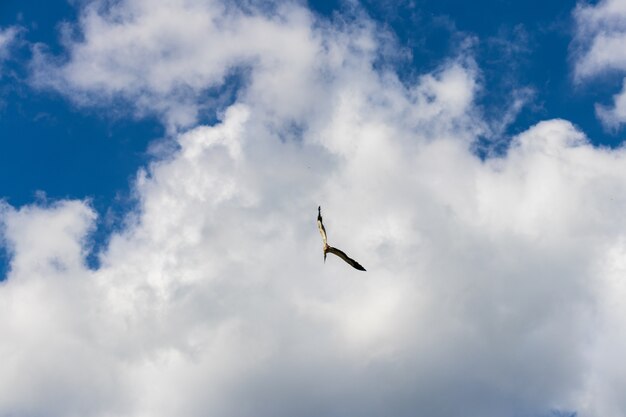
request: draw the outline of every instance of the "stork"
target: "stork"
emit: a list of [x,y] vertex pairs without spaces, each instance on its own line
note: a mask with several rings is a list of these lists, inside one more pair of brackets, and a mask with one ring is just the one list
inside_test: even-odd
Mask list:
[[318,213],[317,222],[320,233],[322,237],[323,245],[324,263],[326,259],[327,253],[331,253],[339,257],[357,270],[366,271],[364,267],[362,266],[356,261],[347,256],[344,252],[327,244],[327,236],[323,222],[321,214],[321,206],[318,206]]

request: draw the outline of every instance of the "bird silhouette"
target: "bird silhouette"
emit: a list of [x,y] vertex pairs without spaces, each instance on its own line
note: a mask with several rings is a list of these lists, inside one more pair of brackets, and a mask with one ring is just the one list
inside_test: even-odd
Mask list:
[[322,237],[323,245],[324,263],[326,259],[327,253],[331,253],[339,257],[357,270],[365,271],[367,270],[356,261],[347,256],[344,252],[338,249],[328,245],[327,240],[327,236],[325,228],[323,224],[321,213],[321,206],[318,206],[318,215],[317,220],[318,228]]

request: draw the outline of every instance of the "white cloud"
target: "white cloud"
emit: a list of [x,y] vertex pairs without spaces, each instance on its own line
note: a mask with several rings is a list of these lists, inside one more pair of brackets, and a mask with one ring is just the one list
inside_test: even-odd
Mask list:
[[17,27],[9,27],[0,30],[0,57],[4,58],[8,53],[8,48],[10,44],[14,41],[16,36],[19,31]]
[[623,82],[623,86],[621,91],[613,96],[613,106],[607,106],[599,104],[595,106],[597,116],[598,116],[605,126],[612,130],[617,130],[622,124],[626,122],[626,77]]
[[[101,2],[93,2],[83,9],[78,27],[66,26],[65,42],[69,52],[69,61],[56,65],[58,59],[45,53],[45,47],[37,48],[33,68],[33,80],[36,85],[55,88],[67,94],[77,102],[91,105],[120,98],[127,99],[137,113],[156,112],[163,115],[170,127],[189,126],[195,122],[206,90],[222,85],[229,74],[238,71],[251,74],[249,90],[258,93],[255,97],[284,118],[298,118],[310,112],[314,102],[326,94],[325,86],[337,68],[354,64],[346,60],[348,48],[357,48],[360,54],[372,53],[375,46],[373,31],[351,25],[341,32],[324,22],[318,22],[308,10],[288,3],[276,5],[274,14],[252,6],[245,11],[218,1],[186,1],[183,8],[180,1],[163,1],[157,7],[149,0],[132,0],[105,5]],[[314,96],[305,96],[299,92],[305,89]],[[310,84],[317,84],[321,89],[310,89]],[[71,36],[76,29],[80,36]]]
[[[575,63],[574,72],[576,80],[581,81],[609,72],[625,73],[626,69],[626,51],[623,47],[626,43],[626,0],[603,0],[594,5],[579,4],[573,13],[576,23],[576,33],[573,50]],[[596,105],[596,112],[605,127],[615,130],[626,122],[626,90],[624,89],[614,96],[613,106]]]
[[[14,26],[3,28],[5,29],[0,28],[0,64],[8,58],[10,54],[10,48],[16,39],[19,32],[19,28]],[[3,74],[0,70],[0,76]]]
[[[163,9],[128,0],[104,12],[91,3],[81,17],[86,41],[68,44],[70,60],[53,68],[50,82],[72,95],[89,96],[89,103],[121,95],[143,111],[157,111],[173,124],[171,111],[190,101],[173,93],[181,83],[194,92],[219,83],[225,74],[250,56],[250,81],[215,126],[194,126],[175,136],[180,148],[139,173],[135,185],[139,207],[101,255],[101,268],[91,272],[82,261],[95,214],[86,201],[65,201],[46,207],[2,208],[2,219],[13,256],[9,278],[0,284],[0,414],[80,416],[273,416],[318,415],[471,416],[541,415],[553,409],[573,410],[590,417],[618,415],[623,406],[626,323],[622,309],[626,179],[626,150],[595,149],[571,123],[561,120],[543,121],[517,137],[507,156],[481,161],[469,149],[486,127],[473,103],[480,75],[467,50],[408,86],[401,83],[392,71],[374,69],[380,39],[372,33],[381,30],[363,18],[337,26],[317,20],[299,6],[286,7],[276,16],[190,1],[162,1]],[[368,268],[366,273],[355,271],[332,256],[324,265],[315,221],[317,205],[321,203],[330,240]],[[196,18],[208,25],[216,40],[181,34],[180,27],[201,30]],[[191,18],[187,25],[168,23],[164,16]],[[163,52],[168,39],[179,58]],[[80,74],[92,61],[94,74]]]
[[622,0],[603,0],[595,5],[587,4],[579,4],[573,13],[576,22],[577,38],[580,55],[577,60],[575,69],[577,77],[581,78],[595,75],[610,69],[626,70],[626,55],[621,47],[626,39],[626,3]]

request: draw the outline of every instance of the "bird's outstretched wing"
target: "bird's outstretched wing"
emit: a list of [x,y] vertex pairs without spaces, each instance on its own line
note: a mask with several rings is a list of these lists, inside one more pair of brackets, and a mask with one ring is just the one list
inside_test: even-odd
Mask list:
[[318,206],[318,213],[317,222],[318,228],[322,237],[324,246],[328,245],[327,244],[327,237],[325,229],[322,221],[321,210],[321,206]]
[[347,256],[344,252],[336,248],[329,246],[328,246],[325,251],[326,252],[334,254],[342,259],[357,270],[365,271],[367,270],[356,261]]

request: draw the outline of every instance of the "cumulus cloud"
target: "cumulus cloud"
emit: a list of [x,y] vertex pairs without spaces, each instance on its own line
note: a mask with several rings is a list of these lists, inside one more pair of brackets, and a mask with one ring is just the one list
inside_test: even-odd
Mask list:
[[[161,8],[140,0],[126,0],[103,8],[92,2],[83,11],[80,26],[85,39],[68,42],[68,60],[60,63],[48,56],[35,65],[52,65],[48,84],[87,104],[122,97],[140,111],[158,112],[166,123],[193,123],[194,115],[179,120],[171,112],[189,105],[192,94],[176,95],[179,86],[198,94],[244,63],[249,66],[249,81],[214,126],[194,125],[174,135],[178,148],[138,173],[134,186],[138,206],[100,255],[100,268],[90,271],[84,261],[95,214],[88,201],[62,201],[49,206],[1,207],[3,233],[12,255],[8,278],[0,284],[0,348],[0,414],[72,416],[200,416],[387,415],[470,416],[544,415],[552,410],[575,410],[582,416],[617,416],[624,409],[626,328],[621,301],[624,297],[626,151],[594,148],[568,120],[545,120],[516,137],[507,155],[482,161],[471,152],[472,144],[487,128],[474,103],[480,73],[467,50],[407,86],[390,70],[374,65],[385,47],[375,24],[362,16],[352,21],[326,22],[297,5],[280,6],[272,13],[203,2],[164,0]],[[321,241],[315,223],[317,205],[321,203],[330,241],[347,250],[369,270],[363,274],[332,258],[322,263]],[[180,27],[181,15],[192,20]]]
[[[79,22],[76,26],[66,25],[63,38],[69,52],[66,60],[48,55],[44,46],[36,47],[36,58],[33,62],[33,82],[42,87],[54,88],[67,94],[77,102],[91,105],[123,98],[137,113],[156,112],[162,115],[170,127],[189,126],[194,123],[206,97],[205,92],[222,84],[229,75],[238,74],[267,106],[284,118],[301,116],[311,111],[311,104],[325,92],[309,89],[312,83],[323,85],[326,77],[333,77],[335,68],[348,65],[346,48],[356,47],[360,53],[369,54],[375,49],[374,32],[351,24],[343,32],[316,19],[308,10],[290,3],[280,3],[268,9],[252,4],[244,9],[218,1],[186,1],[183,8],[180,1],[160,2],[158,7],[148,0],[117,2],[92,2],[83,9]],[[302,90],[315,95],[307,97]]]
[[[606,73],[611,72],[624,73],[626,69],[626,52],[623,47],[626,42],[626,2],[622,0],[604,0],[595,5],[579,4],[574,12],[574,16],[576,24],[576,34],[573,46],[575,64],[574,71],[575,78],[580,81]],[[615,130],[626,122],[626,89],[622,89],[622,91],[614,96],[612,106],[596,105],[596,113],[606,127]]]

